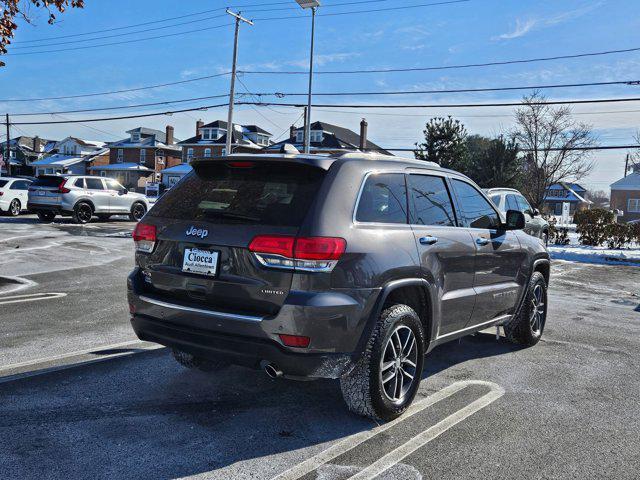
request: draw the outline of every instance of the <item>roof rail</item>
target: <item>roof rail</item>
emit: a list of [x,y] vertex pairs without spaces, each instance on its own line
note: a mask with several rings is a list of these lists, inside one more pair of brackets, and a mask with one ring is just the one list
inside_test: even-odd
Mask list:
[[440,165],[435,162],[402,157],[391,154],[385,154],[377,152],[364,151],[350,151],[352,152],[347,152],[331,154],[329,158],[342,159],[364,159],[377,160],[396,161],[418,163],[421,165],[427,166],[431,168],[440,168]]

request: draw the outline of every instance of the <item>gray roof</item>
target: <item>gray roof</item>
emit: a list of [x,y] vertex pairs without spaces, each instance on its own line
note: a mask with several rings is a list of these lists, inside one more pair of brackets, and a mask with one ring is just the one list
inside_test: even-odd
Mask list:
[[[321,142],[310,142],[311,147],[316,149],[335,150],[355,150],[359,149],[360,139],[360,135],[346,128],[318,121],[311,124],[310,130],[315,131],[321,130],[325,133]],[[265,148],[265,150],[278,150],[284,143],[292,144],[298,147],[295,136]],[[391,154],[374,143],[367,139],[366,146],[366,150],[375,151],[385,154]],[[303,127],[295,129],[295,132],[302,131]]]

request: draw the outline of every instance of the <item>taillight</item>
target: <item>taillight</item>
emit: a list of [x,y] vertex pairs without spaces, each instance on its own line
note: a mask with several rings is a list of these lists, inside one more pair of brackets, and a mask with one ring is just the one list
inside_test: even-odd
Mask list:
[[285,346],[303,348],[307,348],[310,343],[310,338],[305,336],[289,335],[283,334],[278,335]]
[[227,162],[227,166],[233,168],[251,168],[254,166],[254,162],[248,161],[235,161],[231,162]]
[[0,191],[0,196],[3,196],[4,194],[4,192],[2,191]]
[[254,238],[249,246],[249,250],[253,252],[261,264],[268,267],[291,269],[316,272],[331,272],[346,249],[346,242],[343,238],[331,237],[299,237],[275,235],[261,235]]
[[132,236],[138,251],[148,253],[152,252],[155,246],[157,230],[155,226],[142,223],[138,223],[133,232]]
[[65,187],[66,181],[68,180],[64,179],[60,184],[58,187],[57,193],[63,194],[68,193],[70,193],[71,190],[70,189]]

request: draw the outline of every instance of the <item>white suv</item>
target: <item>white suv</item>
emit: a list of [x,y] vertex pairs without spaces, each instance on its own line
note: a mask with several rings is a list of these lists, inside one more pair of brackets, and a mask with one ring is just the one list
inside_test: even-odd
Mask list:
[[84,224],[89,222],[94,215],[102,220],[106,220],[112,215],[128,215],[132,221],[139,221],[145,214],[149,207],[148,201],[144,195],[130,192],[116,180],[94,176],[75,176],[46,175],[38,177],[29,187],[28,208],[36,213],[42,221],[51,221],[56,215],[71,216],[76,223]]
[[7,213],[13,216],[17,216],[22,211],[27,209],[28,197],[28,189],[31,181],[27,179],[7,177],[0,177],[0,212]]

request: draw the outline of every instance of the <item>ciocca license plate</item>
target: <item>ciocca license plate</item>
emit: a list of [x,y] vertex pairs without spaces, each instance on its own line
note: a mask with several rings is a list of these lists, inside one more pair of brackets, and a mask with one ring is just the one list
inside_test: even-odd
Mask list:
[[216,275],[219,256],[219,252],[213,251],[186,248],[184,252],[182,271],[192,273],[207,275]]

